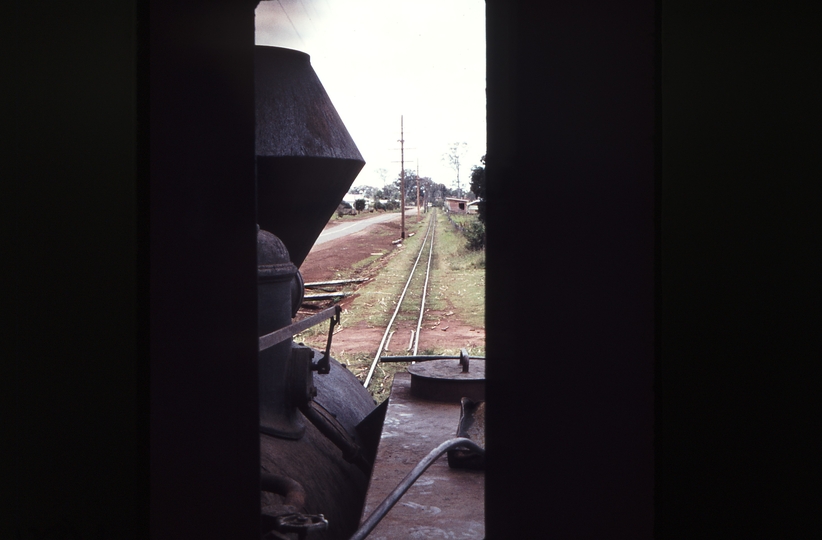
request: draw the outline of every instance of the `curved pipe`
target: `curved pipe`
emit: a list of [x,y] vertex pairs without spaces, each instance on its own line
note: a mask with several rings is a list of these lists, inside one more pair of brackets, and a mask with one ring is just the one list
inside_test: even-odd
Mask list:
[[305,491],[301,484],[288,477],[261,472],[261,490],[274,493],[284,497],[284,505],[294,507],[296,512],[301,512],[305,503]]
[[433,450],[414,467],[398,485],[363,523],[349,540],[363,540],[376,526],[411,486],[437,458],[446,452],[456,447],[466,447],[483,455],[486,451],[468,438],[454,438],[444,442]]

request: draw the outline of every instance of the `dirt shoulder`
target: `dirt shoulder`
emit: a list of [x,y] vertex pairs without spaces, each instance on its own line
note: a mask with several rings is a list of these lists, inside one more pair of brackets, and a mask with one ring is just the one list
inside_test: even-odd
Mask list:
[[[395,249],[392,241],[400,237],[401,222],[397,221],[373,224],[364,230],[352,233],[344,237],[314,246],[299,269],[306,283],[362,277],[373,278],[382,265],[377,259],[389,254]],[[341,221],[333,221],[325,229],[340,225]],[[373,263],[363,262],[373,258]]]

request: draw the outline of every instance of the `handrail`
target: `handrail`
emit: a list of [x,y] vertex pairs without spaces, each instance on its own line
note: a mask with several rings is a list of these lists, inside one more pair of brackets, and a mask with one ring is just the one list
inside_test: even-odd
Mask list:
[[307,329],[340,314],[341,309],[339,305],[335,305],[307,318],[279,329],[273,332],[259,338],[259,347],[258,351],[261,352],[277,344],[282,342]]

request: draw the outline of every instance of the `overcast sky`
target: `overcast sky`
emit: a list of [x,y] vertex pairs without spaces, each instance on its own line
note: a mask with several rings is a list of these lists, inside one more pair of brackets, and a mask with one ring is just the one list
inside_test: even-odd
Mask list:
[[386,168],[388,182],[400,176],[400,116],[404,118],[406,168],[416,170],[419,161],[419,173],[452,188],[457,173],[441,158],[452,142],[467,142],[467,151],[461,161],[460,185],[466,191],[472,165],[478,165],[486,150],[485,41],[485,1],[477,0],[266,0],[259,3],[256,13],[256,43],[299,50],[310,55],[311,64],[367,163],[353,184],[381,187],[383,182],[377,169]]

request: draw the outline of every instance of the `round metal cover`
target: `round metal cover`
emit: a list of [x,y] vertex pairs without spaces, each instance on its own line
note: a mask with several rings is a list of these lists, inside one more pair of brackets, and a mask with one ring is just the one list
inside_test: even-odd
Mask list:
[[411,376],[411,395],[426,400],[460,403],[461,398],[465,397],[477,401],[485,400],[485,360],[471,359],[469,363],[469,372],[463,373],[462,365],[456,360],[447,360],[436,360],[421,362],[411,365],[407,369]]

